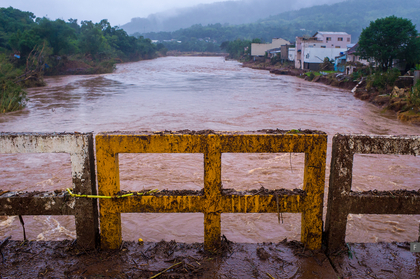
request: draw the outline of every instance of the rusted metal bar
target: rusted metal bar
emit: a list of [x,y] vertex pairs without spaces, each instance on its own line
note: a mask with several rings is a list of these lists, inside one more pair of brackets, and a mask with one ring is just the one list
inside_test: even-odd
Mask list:
[[345,243],[346,227],[348,214],[352,213],[359,214],[420,214],[420,199],[418,195],[396,196],[386,192],[366,193],[351,192],[352,180],[353,162],[355,153],[368,154],[387,154],[416,155],[420,154],[420,136],[383,136],[361,135],[346,135],[336,134],[333,139],[328,200],[325,231],[326,229],[326,234],[328,250],[330,253],[342,248]]
[[[71,172],[72,176],[72,187],[75,193],[91,195],[96,193],[96,187],[95,168],[93,148],[93,133],[0,133],[0,153],[66,153],[70,154],[72,168]],[[0,196],[0,204],[2,207],[0,214],[7,215],[74,215],[76,226],[77,244],[86,248],[95,248],[98,242],[99,236],[97,202],[95,199],[89,199],[70,198],[62,196],[58,196],[53,193],[46,193],[42,196],[36,192],[32,192],[10,197],[6,194]]]
[[[114,196],[120,189],[118,158],[118,153],[203,153],[204,159],[204,195],[174,196],[134,196],[123,199],[100,199],[101,237],[102,248],[109,249],[116,249],[120,247],[121,241],[121,213],[136,212],[154,212],[158,213],[179,212],[204,212],[205,249],[210,250],[216,249],[220,243],[221,221],[221,213],[251,213],[302,212],[302,239],[308,249],[317,249],[321,248],[322,230],[322,216],[325,170],[327,135],[321,132],[306,131],[293,134],[286,131],[271,130],[253,132],[224,132],[204,131],[196,132],[186,131],[176,132],[104,133],[96,135],[96,144],[98,183],[99,195]],[[304,184],[302,193],[289,193],[278,196],[279,200],[279,205],[274,195],[257,195],[223,194],[221,180],[221,157],[223,152],[244,153],[271,153],[294,152],[305,153],[305,165]]]

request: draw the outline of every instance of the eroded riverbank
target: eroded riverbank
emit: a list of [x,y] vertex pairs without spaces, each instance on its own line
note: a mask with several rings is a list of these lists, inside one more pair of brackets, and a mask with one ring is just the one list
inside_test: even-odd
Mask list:
[[413,85],[413,81],[412,77],[401,77],[396,81],[394,85],[387,85],[385,89],[380,90],[369,86],[365,78],[361,80],[355,80],[350,76],[340,73],[311,77],[306,75],[307,71],[295,68],[291,65],[277,63],[273,65],[269,60],[264,62],[258,61],[253,61],[243,62],[244,67],[261,70],[266,70],[273,74],[280,75],[285,75],[296,76],[312,82],[320,83],[339,88],[351,90],[355,97],[369,102],[385,110],[394,111],[400,121],[407,122],[419,126],[420,124],[420,108],[410,108],[411,89]]

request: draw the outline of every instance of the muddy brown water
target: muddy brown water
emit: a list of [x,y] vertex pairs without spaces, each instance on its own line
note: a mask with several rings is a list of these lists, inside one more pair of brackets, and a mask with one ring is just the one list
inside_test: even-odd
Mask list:
[[[349,90],[342,90],[288,76],[277,76],[270,73],[241,67],[240,63],[219,57],[168,57],[119,65],[113,74],[82,76],[63,76],[46,78],[47,87],[28,89],[29,103],[23,111],[0,115],[0,132],[97,132],[110,131],[206,129],[234,131],[255,130],[266,128],[293,129],[314,129],[326,132],[329,137],[326,181],[328,182],[331,140],[334,133],[352,133],[406,135],[420,135],[420,128],[397,120],[395,114],[384,112],[372,105],[355,98]],[[120,158],[121,188],[125,190],[159,189],[200,190],[203,186],[203,156],[199,154],[121,154]],[[222,154],[222,187],[239,190],[287,188],[303,188],[303,154]],[[1,154],[0,159],[0,190],[50,190],[68,188],[71,180],[69,156],[64,154],[39,154],[9,155]],[[405,189],[417,190],[420,183],[420,157],[409,156],[356,155],[353,185],[353,191]],[[147,241],[173,240],[190,243],[203,241],[203,214],[122,214],[123,240],[134,240],[141,238]],[[283,214],[283,223],[278,224],[276,214],[222,214],[222,232],[229,239],[236,242],[261,242],[300,239],[300,214]],[[350,215],[346,240],[350,242],[412,241],[417,239],[420,216],[364,215]],[[75,238],[74,218],[67,216],[24,216],[28,238],[36,240],[55,240]],[[18,217],[0,217],[0,239],[10,235],[15,239],[24,239]]]

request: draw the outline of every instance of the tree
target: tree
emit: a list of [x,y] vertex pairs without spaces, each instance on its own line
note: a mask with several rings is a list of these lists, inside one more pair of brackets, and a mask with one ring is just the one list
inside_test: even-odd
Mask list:
[[75,30],[68,25],[65,21],[59,19],[52,21],[45,17],[43,18],[36,18],[37,25],[34,29],[35,33],[42,38],[47,40],[50,46],[53,50],[53,55],[69,54],[74,52],[74,48],[71,43],[71,40],[75,40],[76,38]]
[[103,27],[100,25],[96,25],[91,21],[82,21],[81,24],[80,47],[81,50],[87,54],[89,54],[95,59],[97,59],[98,54],[107,50],[109,46],[106,39],[103,35],[101,28]]
[[382,18],[376,20],[363,30],[360,36],[358,51],[363,58],[373,58],[379,64],[383,71],[386,71],[391,66],[395,58],[408,63],[417,62],[420,58],[420,41],[417,37],[418,33],[415,27],[410,20],[393,16]]

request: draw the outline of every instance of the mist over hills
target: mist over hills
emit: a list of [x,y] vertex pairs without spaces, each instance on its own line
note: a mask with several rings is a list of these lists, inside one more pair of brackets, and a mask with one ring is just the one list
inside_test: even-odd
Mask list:
[[290,41],[294,41],[296,36],[311,35],[318,31],[343,31],[352,35],[352,42],[356,43],[362,30],[368,26],[371,21],[381,18],[393,15],[409,19],[414,23],[419,31],[420,29],[420,0],[348,0],[329,5],[320,5],[302,9],[295,11],[288,11],[272,16],[267,17],[248,24],[234,25],[211,24],[206,26],[198,24],[194,25],[189,28],[180,29],[172,32],[161,32],[141,33],[144,37],[157,40],[169,40],[174,39],[183,41],[187,41],[196,38],[210,38],[212,42],[220,43],[227,40],[231,41],[237,39],[250,39],[258,38],[268,42],[273,38],[280,37]]
[[193,7],[158,13],[149,15],[147,18],[134,18],[128,23],[121,26],[128,34],[167,31],[174,31],[183,28],[187,28],[195,24],[200,24],[205,25],[218,23],[234,25],[250,23],[269,16],[278,14],[287,11],[296,10],[315,5],[330,4],[345,1],[343,0],[297,0],[293,1],[287,0],[243,0],[239,1],[229,1],[217,2],[210,4],[201,4]]
[[393,15],[404,18],[410,19],[420,31],[420,1],[416,0],[348,0],[337,4],[316,6],[295,11],[291,11],[283,13],[260,20],[253,24],[267,26],[278,26],[293,25],[306,30],[307,35],[312,35],[318,31],[344,31],[350,34],[355,38],[358,38],[363,28],[367,27],[371,21],[381,18]]

